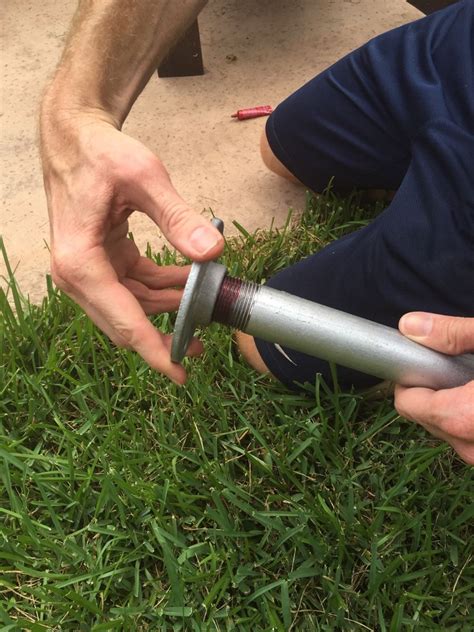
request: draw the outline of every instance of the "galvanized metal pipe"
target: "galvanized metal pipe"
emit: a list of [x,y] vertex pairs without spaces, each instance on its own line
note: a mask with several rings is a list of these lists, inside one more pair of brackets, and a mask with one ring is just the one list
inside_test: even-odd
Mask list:
[[[460,386],[474,379],[474,355],[469,354],[453,357],[431,350],[408,339],[395,329],[267,287],[225,276],[221,283],[212,314],[212,320],[231,326],[256,337],[378,377],[408,386],[420,386],[438,389]],[[208,273],[212,278],[212,268]],[[217,264],[209,263],[210,268]]]
[[[224,266],[215,262],[193,263],[183,294],[176,321],[170,359],[181,363],[197,326],[207,326],[212,321],[224,323],[259,338],[384,379],[408,386],[420,386],[435,389],[450,388],[462,385],[474,379],[474,355],[468,354],[453,357],[431,350],[408,339],[395,329],[267,287],[229,277]],[[212,223],[222,234],[223,221],[213,217]]]

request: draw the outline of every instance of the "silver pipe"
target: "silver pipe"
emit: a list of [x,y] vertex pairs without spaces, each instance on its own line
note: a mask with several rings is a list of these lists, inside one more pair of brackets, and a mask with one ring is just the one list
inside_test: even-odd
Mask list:
[[474,379],[474,355],[450,356],[434,351],[406,338],[396,329],[377,323],[264,286],[225,277],[219,291],[211,319],[226,324],[259,338],[384,379],[408,386],[420,386],[435,389],[450,388],[462,385]]
[[[212,321],[224,323],[259,338],[384,379],[408,386],[419,386],[439,389],[460,386],[474,379],[474,355],[448,356],[422,346],[408,339],[395,329],[267,287],[227,277],[225,267],[213,262],[193,263],[183,295],[176,321],[171,352],[172,361],[181,363],[197,326],[206,326]],[[215,217],[211,222],[222,234],[223,222]]]

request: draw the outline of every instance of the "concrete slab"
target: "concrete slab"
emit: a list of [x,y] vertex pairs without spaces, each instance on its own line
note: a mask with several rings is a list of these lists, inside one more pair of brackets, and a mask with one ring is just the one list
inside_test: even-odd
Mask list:
[[[275,105],[296,88],[342,56],[377,34],[422,16],[403,0],[212,0],[200,16],[200,28],[206,74],[200,77],[159,79],[154,76],[138,100],[125,125],[126,132],[144,142],[163,159],[179,192],[198,211],[210,207],[225,220],[230,233],[233,218],[249,229],[268,226],[272,218],[280,225],[285,219],[289,208],[302,209],[305,193],[300,187],[282,181],[265,171],[258,156],[258,141],[265,119],[237,122],[229,116],[238,108],[264,104]],[[44,275],[49,270],[47,213],[37,152],[37,113],[41,92],[58,59],[71,16],[76,5],[75,1],[45,0],[39,4],[33,0],[7,0],[4,12],[2,39],[3,92],[1,99],[1,185],[2,195],[1,232],[22,289],[37,301],[44,293]],[[159,231],[147,218],[134,214],[130,227],[142,249],[148,240],[155,249],[163,243]]]

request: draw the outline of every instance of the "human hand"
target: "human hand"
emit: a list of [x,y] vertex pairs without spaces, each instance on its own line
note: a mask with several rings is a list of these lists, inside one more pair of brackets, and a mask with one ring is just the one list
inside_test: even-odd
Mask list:
[[[162,335],[151,323],[145,315],[177,310],[189,268],[174,266],[160,267],[140,254],[135,244],[128,237],[128,217],[135,209],[146,213],[160,228],[169,241],[183,254],[195,260],[214,259],[223,249],[223,237],[208,221],[192,210],[176,192],[161,161],[141,143],[119,131],[103,112],[68,112],[50,114],[43,113],[41,124],[42,158],[51,229],[51,267],[53,281],[78,303],[95,323],[119,346],[136,350],[150,366],[181,385],[187,378],[183,367],[170,361],[171,336]],[[195,339],[187,352],[194,356],[202,351],[202,345]]]
[[[464,386],[436,391],[426,388],[410,388],[397,385],[395,391],[395,406],[400,415],[423,426],[435,436],[448,442],[467,464],[474,465],[474,380]],[[430,348],[452,355],[474,351],[474,318],[460,318],[430,314],[419,312],[413,312],[402,317],[398,326],[402,333],[413,340]]]

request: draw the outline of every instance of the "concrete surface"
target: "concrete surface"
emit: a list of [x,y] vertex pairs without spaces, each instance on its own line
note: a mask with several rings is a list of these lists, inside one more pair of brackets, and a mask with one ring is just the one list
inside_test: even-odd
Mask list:
[[[259,161],[258,142],[265,119],[237,122],[229,115],[238,108],[264,104],[275,105],[292,91],[343,55],[379,33],[420,17],[420,13],[403,0],[211,0],[199,19],[206,75],[194,78],[160,79],[153,77],[133,108],[125,127],[127,133],[141,140],[161,156],[180,194],[198,210],[210,207],[226,221],[228,231],[234,218],[249,229],[268,226],[273,216],[277,224],[283,223],[290,206],[299,211],[303,206],[305,192],[299,187],[282,181],[265,170]],[[44,275],[49,269],[47,216],[37,149],[37,111],[42,89],[59,56],[69,21],[76,5],[76,1],[5,0],[1,48],[3,72],[0,123],[1,135],[1,232],[21,287],[34,300],[40,299],[44,291]],[[149,240],[156,249],[162,243],[159,232],[147,218],[134,214],[130,227],[142,249]]]

